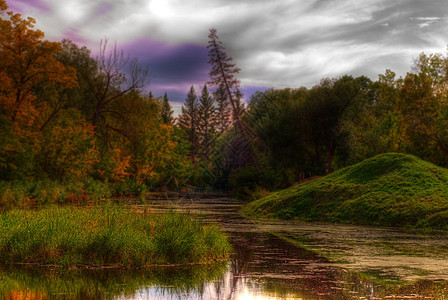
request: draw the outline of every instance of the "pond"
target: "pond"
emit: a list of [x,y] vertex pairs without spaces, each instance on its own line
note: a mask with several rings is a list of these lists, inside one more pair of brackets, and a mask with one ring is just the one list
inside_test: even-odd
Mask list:
[[280,221],[252,221],[242,218],[238,213],[241,204],[231,198],[223,197],[203,198],[192,196],[167,199],[163,197],[146,200],[154,214],[172,209],[197,215],[206,221],[220,224],[230,237],[235,252],[230,261],[213,264],[182,267],[163,267],[146,270],[87,269],[65,270],[57,268],[18,266],[0,268],[0,298],[9,299],[306,299],[403,299],[448,298],[447,286],[448,272],[448,238],[444,232],[431,234],[394,229],[330,224],[315,224]]

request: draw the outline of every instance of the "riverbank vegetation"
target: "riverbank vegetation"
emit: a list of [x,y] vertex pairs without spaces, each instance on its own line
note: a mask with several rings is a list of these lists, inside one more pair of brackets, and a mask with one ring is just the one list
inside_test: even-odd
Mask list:
[[0,214],[0,259],[3,264],[14,264],[19,263],[45,265],[76,266],[110,266],[132,268],[168,264],[204,263],[226,258],[230,250],[227,238],[218,228],[212,225],[206,225],[189,215],[170,213],[162,215],[148,214],[148,211],[135,212],[128,208],[115,205],[102,205],[104,206],[84,207],[54,206],[36,210],[11,210]]
[[248,204],[244,211],[248,216],[263,217],[272,217],[286,219],[295,219],[309,221],[320,221],[372,225],[425,227],[447,229],[448,219],[448,170],[437,166],[411,155],[391,153],[376,156],[354,165],[344,168],[324,177],[312,180],[272,194],[266,197]]
[[[0,208],[55,203],[79,203],[116,195],[139,194],[163,190],[231,190],[237,198],[249,200],[263,197],[270,191],[325,175],[383,153],[394,152],[414,155],[442,167],[448,167],[447,100],[448,58],[441,54],[420,54],[405,78],[399,77],[388,69],[375,80],[362,76],[345,75],[337,78],[325,78],[313,87],[274,89],[254,93],[246,106],[237,76],[239,71],[219,39],[216,29],[211,29],[207,46],[210,67],[209,82],[201,87],[200,96],[191,86],[179,116],[174,116],[167,93],[157,98],[148,90],[147,69],[135,59],[128,57],[116,46],[112,46],[105,40],[101,41],[96,59],[91,56],[91,50],[67,40],[53,42],[44,39],[44,33],[34,28],[36,21],[8,11],[6,3],[0,0],[1,15],[0,28]],[[377,219],[372,216],[380,214],[377,208],[366,208],[371,214],[370,223],[400,224],[399,217]],[[324,212],[314,212],[310,215],[325,216]],[[414,224],[415,220],[401,222]]]

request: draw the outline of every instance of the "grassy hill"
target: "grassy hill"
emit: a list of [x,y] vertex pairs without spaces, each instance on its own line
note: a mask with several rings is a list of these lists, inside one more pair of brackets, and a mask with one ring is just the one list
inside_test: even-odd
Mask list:
[[379,155],[352,166],[337,171],[327,176],[291,187],[250,203],[244,208],[243,213],[253,217],[269,217],[285,219],[295,219],[309,221],[322,221],[389,226],[407,226],[441,228],[448,229],[448,169],[442,168],[411,155],[392,153]]

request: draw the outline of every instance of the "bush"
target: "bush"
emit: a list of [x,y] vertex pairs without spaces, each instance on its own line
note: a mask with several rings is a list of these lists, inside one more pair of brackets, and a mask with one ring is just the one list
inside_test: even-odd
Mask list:
[[9,209],[18,206],[29,206],[56,203],[77,203],[84,202],[88,200],[98,200],[111,196],[111,189],[107,184],[93,179],[89,179],[85,182],[72,181],[62,184],[56,181],[45,179],[46,180],[10,181],[4,181],[0,182],[0,208]]
[[276,185],[275,176],[273,172],[269,169],[265,169],[260,173],[255,167],[251,166],[246,166],[241,168],[237,169],[230,174],[229,179],[229,186],[235,198],[242,200],[248,201],[255,200],[260,195],[267,195],[269,189],[271,189]]

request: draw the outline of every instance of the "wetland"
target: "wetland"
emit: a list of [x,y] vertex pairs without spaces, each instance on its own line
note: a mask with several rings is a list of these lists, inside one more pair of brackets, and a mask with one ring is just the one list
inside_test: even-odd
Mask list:
[[0,296],[7,299],[309,299],[429,299],[445,299],[447,294],[448,264],[446,247],[448,238],[445,232],[426,232],[393,228],[271,220],[251,220],[240,217],[241,203],[229,197],[190,197],[163,199],[156,197],[147,200],[145,204],[132,204],[138,209],[151,208],[151,213],[156,215],[170,211],[195,215],[205,223],[219,224],[228,236],[233,248],[233,254],[228,261],[182,266],[166,266],[143,269],[70,269],[58,267],[39,267],[27,265],[17,265],[1,268],[0,273],[1,283]]

